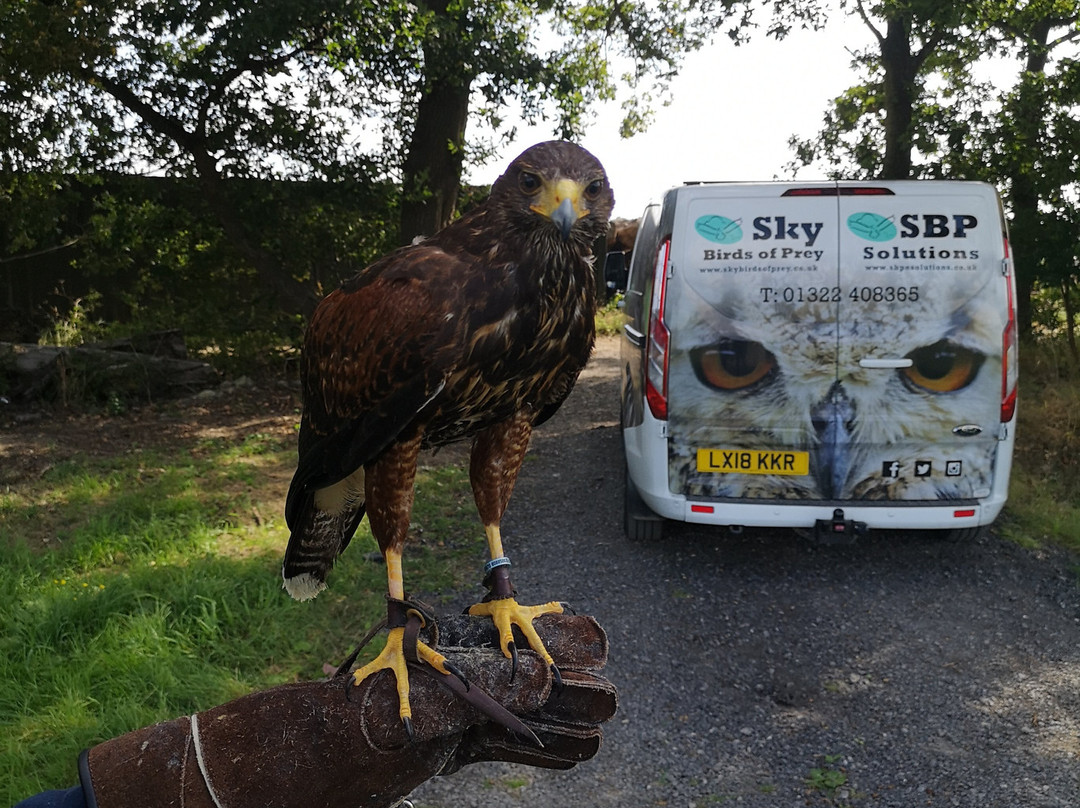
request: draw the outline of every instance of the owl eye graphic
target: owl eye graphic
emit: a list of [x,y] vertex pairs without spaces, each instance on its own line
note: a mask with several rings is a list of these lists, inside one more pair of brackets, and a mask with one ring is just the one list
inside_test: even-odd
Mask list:
[[912,361],[911,366],[899,370],[901,377],[909,386],[932,393],[946,393],[955,392],[969,386],[974,380],[985,358],[984,353],[957,345],[947,340],[941,340],[928,346],[921,347],[912,351],[905,357]]
[[744,390],[771,380],[775,374],[777,367],[776,357],[758,342],[724,338],[713,345],[694,348],[689,351],[692,366],[699,381],[711,388],[728,392]]

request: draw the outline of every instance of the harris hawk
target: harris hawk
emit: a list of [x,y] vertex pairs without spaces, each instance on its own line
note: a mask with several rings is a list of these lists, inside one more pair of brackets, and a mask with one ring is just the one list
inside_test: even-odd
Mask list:
[[[470,482],[490,553],[485,579],[490,594],[469,613],[491,616],[498,628],[503,654],[516,660],[512,626],[518,626],[532,648],[554,667],[531,623],[538,614],[563,610],[559,602],[530,607],[516,603],[499,528],[534,427],[551,417],[569,394],[593,347],[596,298],[592,246],[606,231],[614,200],[604,169],[593,155],[573,143],[554,141],[537,144],[519,155],[493,184],[488,200],[424,241],[397,250],[365,268],[320,301],[305,334],[301,365],[303,406],[298,443],[298,465],[287,496],[286,517],[291,533],[283,564],[284,587],[296,600],[310,599],[325,587],[328,573],[349,542],[365,513],[387,566],[389,633],[384,651],[354,674],[356,682],[385,667],[396,674],[402,722],[411,727],[403,632],[392,606],[405,600],[402,555],[411,514],[419,452],[471,438]],[[415,654],[445,675],[444,657],[420,642]]]

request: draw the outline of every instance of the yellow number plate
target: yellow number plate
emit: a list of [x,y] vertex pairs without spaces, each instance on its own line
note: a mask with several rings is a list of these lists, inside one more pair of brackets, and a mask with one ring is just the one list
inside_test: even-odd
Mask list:
[[809,474],[809,453],[802,451],[788,451],[725,449],[699,449],[697,453],[697,471],[703,472],[803,476]]

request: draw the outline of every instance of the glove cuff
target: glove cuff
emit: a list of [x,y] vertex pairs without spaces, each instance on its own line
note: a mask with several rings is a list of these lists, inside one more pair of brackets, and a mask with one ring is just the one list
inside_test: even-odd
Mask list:
[[[79,771],[90,808],[153,808],[182,805],[186,808],[242,808],[274,806],[385,808],[440,771],[450,761],[467,726],[487,719],[422,669],[410,677],[413,699],[426,707],[415,716],[416,741],[410,744],[396,712],[398,703],[393,675],[383,670],[354,689],[349,676],[321,682],[287,684],[245,696],[205,712],[140,729],[93,747],[83,757]],[[536,711],[550,692],[551,676],[539,658],[521,664],[515,683],[509,686],[509,662],[492,650],[461,659],[461,666],[471,681],[498,695],[500,702],[521,713]]]
[[182,804],[189,808],[217,808],[200,772],[193,746],[190,717],[183,717],[134,731],[84,751],[79,758],[79,776],[88,808],[124,808],[136,805],[152,806]]
[[80,754],[78,758],[78,769],[79,783],[83,793],[85,808],[99,808],[94,791],[89,768],[89,749],[84,749]]

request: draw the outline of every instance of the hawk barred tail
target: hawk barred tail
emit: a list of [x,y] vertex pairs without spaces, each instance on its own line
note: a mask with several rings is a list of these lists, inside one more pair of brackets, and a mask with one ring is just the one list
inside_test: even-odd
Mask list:
[[[412,505],[418,453],[456,441],[471,440],[470,480],[492,559],[491,595],[473,611],[491,616],[499,628],[504,654],[514,657],[513,626],[518,626],[533,648],[551,662],[530,623],[539,613],[561,610],[559,604],[523,608],[513,597],[499,528],[534,427],[551,417],[570,392],[593,347],[596,298],[591,247],[606,232],[614,199],[603,168],[593,155],[571,143],[555,141],[534,145],[516,158],[494,184],[487,201],[430,238],[387,255],[342,284],[321,302],[307,328],[301,365],[303,402],[296,471],[285,506],[291,534],[283,565],[284,586],[297,600],[315,597],[365,514],[387,563],[388,595],[395,602],[405,599],[402,558]],[[409,724],[408,683],[399,629],[393,626],[384,652],[372,663],[356,672],[356,680],[387,666],[396,672],[402,719]],[[442,656],[420,643],[416,653],[434,667],[443,671]]]

